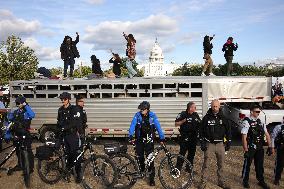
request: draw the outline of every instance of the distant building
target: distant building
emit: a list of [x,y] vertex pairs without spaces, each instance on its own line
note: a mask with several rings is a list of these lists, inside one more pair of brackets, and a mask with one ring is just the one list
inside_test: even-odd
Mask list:
[[151,77],[164,76],[171,75],[174,71],[176,69],[180,67],[181,65],[173,63],[172,61],[170,64],[164,64],[164,56],[162,50],[157,41],[157,38],[152,49],[150,52],[149,62],[143,65],[139,65],[138,68],[142,69],[144,72],[144,77]]

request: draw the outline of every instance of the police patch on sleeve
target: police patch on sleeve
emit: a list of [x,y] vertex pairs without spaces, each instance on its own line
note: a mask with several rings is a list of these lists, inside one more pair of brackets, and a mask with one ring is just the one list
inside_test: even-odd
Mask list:
[[75,114],[74,117],[80,117],[80,112],[77,112],[76,116]]
[[179,113],[176,118],[176,120],[180,119],[181,117],[181,113]]

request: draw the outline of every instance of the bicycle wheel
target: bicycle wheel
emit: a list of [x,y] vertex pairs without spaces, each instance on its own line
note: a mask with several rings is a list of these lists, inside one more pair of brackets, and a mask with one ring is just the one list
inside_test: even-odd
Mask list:
[[37,168],[39,176],[43,182],[47,183],[48,184],[54,184],[58,182],[62,177],[63,167],[64,163],[62,159],[59,157],[54,157],[56,158],[51,158],[47,160],[38,160],[38,164]]
[[106,156],[104,155],[94,155],[84,162],[83,170],[82,171],[83,175],[82,184],[85,189],[110,188],[112,188],[117,181],[117,170],[115,165],[113,161]]
[[135,160],[128,154],[116,154],[110,157],[114,162],[117,168],[118,174],[118,179],[113,188],[121,189],[119,188],[127,189],[131,188],[136,182],[137,181],[137,177],[134,176],[137,175],[138,171],[138,166]]
[[25,150],[21,150],[21,164],[23,165],[21,165],[23,172],[24,182],[26,187],[29,188],[30,186],[30,167],[29,163],[28,152]]
[[[183,156],[182,156],[178,154],[173,154],[170,158],[166,157],[163,158],[160,164],[159,169],[159,179],[163,187],[167,189],[185,189],[191,186],[192,182],[192,167],[191,163]],[[179,164],[179,167],[176,166],[178,160],[183,162],[183,165]]]

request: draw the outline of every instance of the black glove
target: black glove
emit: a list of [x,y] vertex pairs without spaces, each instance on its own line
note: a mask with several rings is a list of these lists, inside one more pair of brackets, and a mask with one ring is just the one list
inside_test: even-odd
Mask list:
[[245,160],[247,158],[249,158],[249,152],[247,151],[245,151],[244,156]]
[[200,146],[202,151],[205,152],[207,149],[206,143],[207,142],[204,141],[200,142]]
[[225,143],[225,151],[229,151],[230,149],[231,143],[232,142],[228,141],[226,142]]
[[270,156],[272,155],[272,148],[270,147],[268,147],[266,153],[269,157]]

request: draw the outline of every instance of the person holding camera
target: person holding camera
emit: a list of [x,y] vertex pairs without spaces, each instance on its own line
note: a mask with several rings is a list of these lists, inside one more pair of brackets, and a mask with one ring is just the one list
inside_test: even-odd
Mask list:
[[[217,100],[213,100],[211,103],[211,108],[207,112],[205,116],[203,117],[200,129],[200,141],[201,149],[204,153],[204,160],[202,168],[201,178],[201,182],[198,189],[206,189],[206,182],[210,177],[208,169],[210,165],[210,159],[215,155],[217,160],[217,164],[218,168],[217,172],[218,178],[218,186],[224,189],[230,189],[230,187],[225,180],[224,170],[225,152],[230,149],[231,141],[231,128],[228,121],[224,116],[220,110],[220,102]],[[223,140],[226,139],[226,141]]]
[[[13,122],[13,124],[10,129],[11,129],[11,133],[16,137],[20,137],[24,136],[26,137],[24,142],[27,148],[29,163],[30,168],[30,172],[31,174],[34,170],[34,155],[32,151],[32,138],[29,129],[30,129],[31,121],[35,116],[35,114],[31,108],[26,102],[26,98],[22,96],[18,96],[15,101],[16,105],[18,108],[14,111],[8,114],[8,120],[12,122]],[[14,146],[16,146],[16,153],[18,160],[18,164],[13,168],[9,170],[8,174],[10,175],[15,171],[19,171],[23,169],[21,169],[20,150],[18,144],[15,140],[14,142]]]
[[243,127],[241,131],[242,137],[242,141],[244,153],[244,161],[242,174],[243,182],[243,188],[250,188],[249,182],[249,178],[250,168],[252,161],[254,160],[255,167],[256,177],[258,181],[258,185],[265,189],[269,189],[269,187],[264,180],[264,166],[263,168],[264,160],[264,151],[263,147],[265,143],[264,138],[265,136],[269,147],[267,152],[270,156],[273,152],[271,147],[271,143],[270,136],[267,130],[265,125],[263,124],[259,118],[260,110],[259,106],[255,105],[250,108],[250,117],[245,117],[242,123]]

